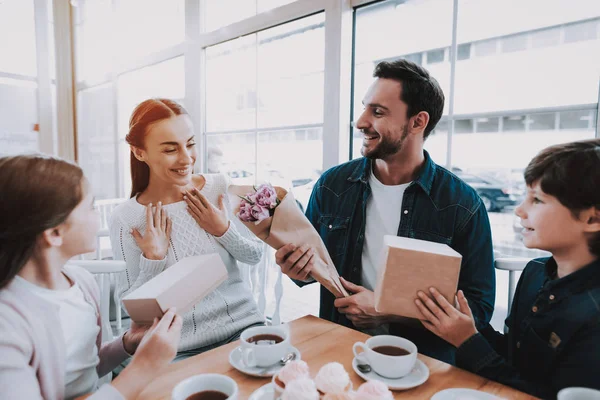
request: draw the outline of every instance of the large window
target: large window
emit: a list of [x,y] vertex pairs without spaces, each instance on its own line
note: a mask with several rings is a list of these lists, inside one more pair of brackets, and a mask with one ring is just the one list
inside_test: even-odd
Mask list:
[[[206,52],[206,164],[208,172],[227,173],[233,183],[250,185],[260,182],[268,182],[292,191],[300,208],[305,209],[315,182],[322,171],[323,149],[324,54],[324,15],[321,13],[208,48]],[[300,289],[285,276],[283,280],[285,295],[282,305],[282,316],[286,320],[310,313],[318,315],[319,299],[319,288],[316,284]],[[273,290],[279,267],[270,262],[267,275],[267,316],[273,311],[275,306]]]
[[76,7],[72,7],[73,17],[75,25],[75,34],[74,41],[76,45],[76,77],[78,82],[97,82],[112,72],[115,60],[113,54],[115,46],[115,33],[113,29],[106,29],[109,25],[114,26],[114,20],[112,2],[108,1],[79,1]]
[[[514,215],[514,208],[524,197],[526,189],[522,172],[534,155],[548,145],[595,137],[598,103],[600,52],[600,1],[584,0],[575,3],[565,0],[458,0],[458,19],[452,22],[452,0],[408,0],[403,2],[386,1],[356,9],[354,120],[362,110],[361,100],[366,87],[373,79],[369,75],[378,61],[405,58],[422,65],[440,82],[447,99],[443,118],[425,144],[435,162],[450,169],[478,192],[489,214],[492,230],[494,249],[504,256],[536,257],[546,254],[540,250],[526,249],[522,243],[520,220]],[[493,321],[497,328],[502,328],[506,301],[507,275],[498,273],[496,308]],[[452,33],[453,22],[457,33],[454,91],[450,92]],[[361,135],[354,132],[353,157],[360,156]],[[445,146],[452,127],[451,148]],[[447,112],[452,101],[453,116]]]
[[[404,2],[388,1],[360,8],[356,12],[356,49],[354,107],[355,120],[362,110],[361,100],[367,85],[372,82],[371,72],[378,61],[407,58],[424,66],[440,83],[447,99],[444,116],[424,145],[437,163],[446,166],[461,177],[478,177],[471,181],[488,209],[492,225],[495,250],[507,255],[535,256],[543,253],[525,248],[521,242],[519,222],[513,215],[514,208],[524,196],[523,170],[531,158],[541,149],[552,144],[594,137],[598,96],[598,66],[600,62],[600,6],[595,1],[581,1],[576,8],[567,0],[491,1],[460,0],[458,4],[456,74],[454,92],[454,115],[449,120],[452,16],[452,0],[410,0]],[[360,156],[361,134],[354,132],[353,157]],[[447,133],[452,122],[454,126],[451,149],[446,149]],[[436,28],[423,31],[419,27],[423,19]],[[381,40],[385,37],[411,37],[415,40]],[[446,154],[451,154],[452,165],[448,165]]]
[[115,4],[115,18],[116,34],[114,38],[119,42],[119,46],[114,46],[114,53],[119,63],[127,63],[177,44],[183,43],[185,36],[185,0],[117,0]]
[[293,2],[295,0],[204,0],[204,9],[201,10],[200,18],[202,18],[205,25],[205,31],[211,31],[253,16],[280,6]]
[[308,197],[303,193],[322,169],[322,151],[324,44],[324,17],[322,13],[211,47],[206,50],[206,114],[207,166],[210,172],[226,172],[235,183],[253,184],[260,181],[267,181],[280,186],[302,192],[300,205],[305,208]]
[[184,57],[161,56],[161,51],[174,48],[185,41],[185,0],[166,1],[160,0],[116,0],[112,1],[80,1],[72,8],[74,17],[78,90],[77,128],[78,140],[78,160],[91,182],[98,199],[128,196],[130,191],[129,148],[125,141],[129,118],[136,105],[147,98],[164,97],[183,103],[185,92]]
[[[197,125],[203,171],[226,173],[235,184],[250,184],[266,181],[290,189],[304,210],[321,171],[347,159],[360,157],[362,135],[350,126],[349,113],[355,121],[363,110],[362,101],[378,61],[405,58],[425,66],[439,82],[447,98],[442,118],[424,145],[436,162],[461,176],[478,191],[490,215],[495,249],[506,255],[537,256],[542,252],[525,249],[520,240],[519,223],[512,212],[524,194],[523,167],[546,145],[597,136],[600,47],[600,2],[593,0],[458,0],[458,17],[454,20],[454,0],[428,0],[344,1],[342,6],[330,7],[333,3],[310,0],[85,0],[72,7],[75,32],[79,161],[90,178],[99,198],[129,195],[129,150],[124,140],[130,114],[139,102],[150,97],[168,97],[186,104]],[[0,118],[0,144],[18,138],[19,146],[35,148],[36,93],[35,58],[26,53],[12,54],[13,41],[32,41],[32,33],[13,35],[17,30],[24,31],[32,21],[16,22],[0,11],[0,43],[5,51],[0,59],[0,114],[12,116],[9,128]],[[285,278],[284,317],[318,311],[318,286],[310,285],[300,291]],[[31,10],[33,0],[0,0],[0,7],[13,7],[21,17]],[[25,106],[3,105],[15,96],[23,99]],[[349,33],[346,17],[355,16],[354,37]],[[301,305],[302,311],[287,306],[286,300]],[[352,66],[353,82],[347,77]],[[498,292],[506,292],[501,282]]]
[[155,97],[171,99],[185,106],[184,101],[185,88],[184,83],[184,57],[179,57],[124,74],[119,76],[117,86],[118,90],[117,105],[118,113],[117,117],[118,125],[119,157],[122,163],[121,173],[120,177],[122,181],[120,190],[121,196],[129,196],[131,188],[130,167],[130,149],[125,140],[129,127],[129,119],[135,107],[144,100]]
[[97,199],[113,198],[118,189],[119,180],[117,173],[118,166],[115,127],[115,110],[112,105],[114,93],[112,84],[105,84],[78,92],[78,131],[85,134],[78,135],[78,156],[79,164],[84,171],[87,178],[92,184],[92,189]]
[[[405,58],[422,65],[436,78],[447,97],[450,85],[449,52],[452,34],[452,0],[428,0],[416,1],[412,0],[404,2],[391,1],[379,3],[361,8],[356,11],[354,83],[353,120],[357,120],[363,111],[362,99],[373,80],[373,70],[380,61],[391,61],[401,58]],[[447,124],[441,124],[426,142],[426,148],[438,163],[445,164],[447,151]],[[352,158],[361,157],[362,134],[355,129],[353,136]],[[424,20],[436,29],[422,29]],[[445,103],[444,116],[448,114],[448,102]]]
[[[580,1],[575,9],[569,1],[487,1],[459,0],[457,32],[458,43],[475,42],[478,46],[482,43],[498,42],[498,52],[494,54],[476,54],[472,58],[456,62],[455,118],[470,122],[473,128],[468,136],[456,126],[452,150],[452,167],[464,174],[474,174],[486,182],[475,186],[488,209],[492,226],[495,250],[507,255],[534,256],[542,254],[538,251],[525,249],[521,242],[519,221],[514,214],[514,206],[523,199],[525,187],[522,174],[529,160],[540,150],[553,144],[594,137],[598,96],[598,66],[600,62],[600,36],[596,35],[595,27],[600,23],[600,7],[593,1]],[[519,15],[529,18],[514,18]]]
[[32,0],[7,0],[0,3],[0,156],[35,151],[39,150],[38,141],[38,119],[36,49],[34,9]]
[[0,48],[2,52],[2,57],[0,57],[0,71],[15,74],[29,76],[37,76],[34,9],[33,0],[6,0],[0,3]]

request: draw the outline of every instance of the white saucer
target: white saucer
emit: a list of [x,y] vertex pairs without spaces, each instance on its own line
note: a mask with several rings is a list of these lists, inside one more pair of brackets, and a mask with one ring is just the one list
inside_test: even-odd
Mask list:
[[273,400],[274,396],[274,391],[273,384],[269,383],[262,386],[256,390],[250,395],[249,400]]
[[449,389],[446,389],[436,393],[430,400],[459,400],[457,399],[466,400],[499,400],[500,398],[492,395],[488,393],[472,389],[460,388],[453,388]]
[[[245,374],[256,377],[271,377],[279,371],[283,367],[278,363],[273,365],[269,367],[250,367],[244,364],[242,356],[241,346],[237,346],[229,355],[229,363],[237,370]],[[295,360],[301,360],[301,355],[298,349],[292,346],[290,350],[296,354]]]
[[356,374],[366,381],[367,380],[378,380],[386,384],[390,390],[406,390],[418,386],[427,381],[429,374],[429,370],[423,362],[417,359],[415,365],[409,374],[401,378],[393,379],[383,377],[373,371],[366,373],[361,372],[357,367],[358,362],[356,356],[352,362],[352,366]]

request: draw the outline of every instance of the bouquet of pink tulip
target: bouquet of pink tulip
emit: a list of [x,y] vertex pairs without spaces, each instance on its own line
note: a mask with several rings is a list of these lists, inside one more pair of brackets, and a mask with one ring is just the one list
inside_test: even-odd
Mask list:
[[280,187],[275,187],[269,184],[264,184],[257,187],[231,185],[228,190],[233,208],[235,214],[250,231],[263,241],[276,250],[289,243],[299,246],[306,244],[312,247],[315,251],[315,264],[311,273],[312,277],[337,297],[344,297],[349,295],[341,283],[338,273],[320,236],[298,206],[292,194]]
[[253,222],[257,224],[266,219],[274,215],[275,208],[280,204],[275,188],[269,184],[261,184],[258,188],[254,187],[254,192],[247,193],[245,196],[238,196],[241,200],[239,207],[239,211],[237,215],[240,220],[246,222]]

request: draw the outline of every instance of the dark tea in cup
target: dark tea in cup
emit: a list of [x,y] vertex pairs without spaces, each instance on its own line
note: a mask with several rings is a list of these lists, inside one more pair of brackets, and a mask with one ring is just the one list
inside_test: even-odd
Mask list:
[[229,396],[226,394],[222,392],[213,390],[205,390],[207,391],[203,391],[196,393],[195,393],[187,397],[186,400],[226,400]]
[[402,356],[410,354],[411,353],[407,350],[403,348],[396,346],[386,345],[381,346],[373,347],[372,350],[376,352],[384,355],[393,356]]
[[246,341],[249,343],[257,345],[272,345],[280,343],[284,340],[282,337],[276,335],[270,334],[261,334],[250,337]]

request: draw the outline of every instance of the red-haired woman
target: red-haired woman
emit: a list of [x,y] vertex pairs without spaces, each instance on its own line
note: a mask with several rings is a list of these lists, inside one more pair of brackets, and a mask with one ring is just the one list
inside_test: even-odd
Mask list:
[[149,99],[138,105],[132,114],[126,139],[131,149],[131,171],[132,185],[131,198],[113,211],[110,226],[112,247],[115,257],[126,261],[126,271],[117,282],[117,296],[122,298],[178,261],[186,257],[217,252],[226,265],[229,276],[226,281],[183,316],[182,336],[177,359],[184,358],[237,339],[242,331],[252,325],[264,324],[264,318],[259,311],[248,285],[243,281],[239,262],[256,265],[262,257],[263,245],[232,214],[226,193],[229,182],[226,176],[221,174],[194,174],[194,166],[198,153],[192,121],[185,109],[174,101],[163,99]]

